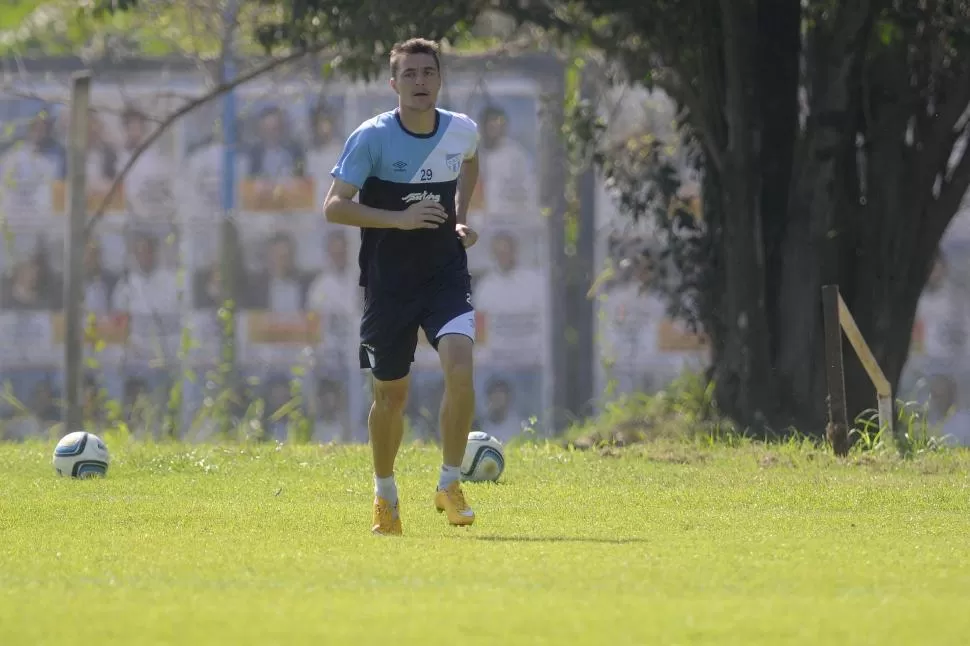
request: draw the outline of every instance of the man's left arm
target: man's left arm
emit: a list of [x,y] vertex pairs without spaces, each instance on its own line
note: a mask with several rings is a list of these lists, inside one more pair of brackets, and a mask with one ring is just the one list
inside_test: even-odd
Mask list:
[[457,223],[463,225],[467,225],[467,214],[474,191],[478,181],[479,173],[479,160],[477,152],[470,157],[464,160],[460,172],[456,202],[456,209]]

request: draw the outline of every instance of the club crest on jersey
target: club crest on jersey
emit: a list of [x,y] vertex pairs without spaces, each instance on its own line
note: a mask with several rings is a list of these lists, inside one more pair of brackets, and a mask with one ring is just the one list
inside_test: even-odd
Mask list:
[[427,191],[422,191],[420,192],[413,192],[403,197],[403,201],[407,204],[425,200],[440,203],[442,197],[438,194],[431,193]]
[[446,154],[445,158],[445,162],[448,169],[453,172],[458,173],[461,166],[461,152],[456,154]]

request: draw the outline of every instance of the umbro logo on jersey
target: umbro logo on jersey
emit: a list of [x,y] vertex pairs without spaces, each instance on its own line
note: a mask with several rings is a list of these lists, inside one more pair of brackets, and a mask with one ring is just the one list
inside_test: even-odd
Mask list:
[[403,201],[408,204],[424,200],[432,201],[440,204],[441,197],[440,194],[434,194],[427,191],[423,191],[421,192],[413,192],[403,197]]
[[404,172],[407,168],[407,163],[401,160],[400,160],[393,163],[392,166],[396,172]]

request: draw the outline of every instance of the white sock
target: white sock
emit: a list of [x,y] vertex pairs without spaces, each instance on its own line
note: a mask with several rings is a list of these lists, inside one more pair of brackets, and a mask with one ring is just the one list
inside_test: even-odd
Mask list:
[[384,478],[375,477],[375,495],[379,496],[387,501],[392,505],[397,504],[398,496],[394,475]]
[[439,477],[438,489],[441,490],[445,489],[451,484],[460,479],[460,467],[456,466],[452,466],[442,465]]

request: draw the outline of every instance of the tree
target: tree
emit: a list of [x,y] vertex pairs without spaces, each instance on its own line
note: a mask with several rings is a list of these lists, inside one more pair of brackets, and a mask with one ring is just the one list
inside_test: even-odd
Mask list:
[[[501,2],[502,8],[522,20],[557,33],[570,42],[597,47],[608,59],[621,63],[629,80],[663,88],[681,106],[686,134],[700,146],[703,169],[703,228],[691,227],[690,244],[694,251],[680,258],[703,267],[681,265],[691,275],[703,274],[693,294],[700,320],[712,343],[716,399],[722,411],[748,427],[778,431],[790,425],[815,433],[824,428],[826,392],[820,286],[836,282],[891,383],[897,384],[907,357],[916,307],[943,234],[960,205],[970,183],[970,157],[961,153],[968,131],[967,111],[970,93],[970,2],[938,0],[917,3],[886,0],[739,0],[701,1],[555,0],[543,2]],[[663,182],[643,186],[649,151],[634,148],[634,152],[599,158],[633,216],[649,213]],[[871,407],[873,389],[857,361],[848,357],[846,384],[851,415]]]
[[[693,223],[676,209],[661,218],[669,234],[684,250],[673,255],[688,288],[686,300],[713,344],[712,374],[719,408],[745,426],[774,431],[793,425],[807,432],[820,432],[825,422],[825,381],[820,286],[836,281],[891,383],[897,384],[907,355],[916,305],[941,237],[970,185],[970,157],[962,155],[970,93],[970,4],[962,0],[928,0],[918,3],[895,0],[685,0],[466,0],[449,4],[425,0],[400,6],[368,0],[249,0],[238,5],[248,21],[233,23],[248,47],[297,53],[332,48],[335,64],[345,72],[366,76],[375,69],[391,42],[419,33],[434,38],[463,38],[483,10],[501,10],[532,30],[559,36],[561,45],[600,52],[608,62],[621,64],[627,80],[663,88],[681,107],[685,138],[698,145],[703,173],[703,224]],[[632,216],[656,213],[677,186],[654,144],[598,152],[597,159]],[[98,0],[81,11],[102,21],[94,32],[103,43],[131,32],[131,24],[118,25],[118,8],[133,16],[149,10],[134,0]],[[847,392],[852,414],[869,408],[873,393],[863,370],[848,357]],[[151,3],[152,27],[193,3]],[[574,129],[593,137],[600,126],[576,112]],[[43,6],[78,7],[74,2],[26,0]],[[217,40],[204,51],[217,59],[225,53]],[[145,29],[148,43],[159,29]]]

